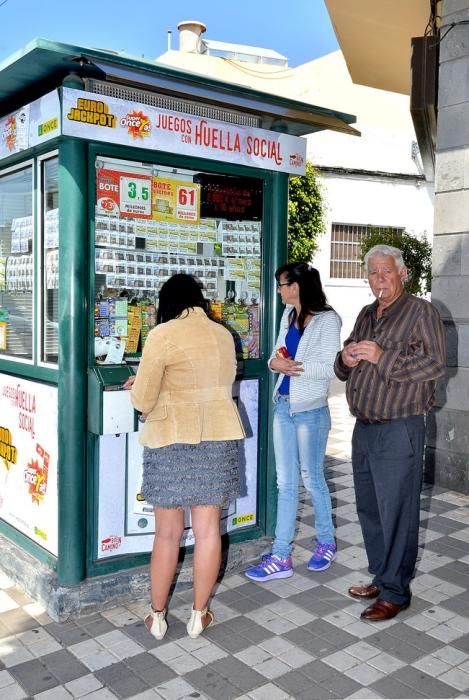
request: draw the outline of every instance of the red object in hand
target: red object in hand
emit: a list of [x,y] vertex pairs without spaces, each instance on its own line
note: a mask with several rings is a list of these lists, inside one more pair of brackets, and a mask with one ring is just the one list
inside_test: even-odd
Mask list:
[[279,358],[285,359],[289,359],[290,357],[288,350],[285,346],[279,347],[276,352],[276,357]]

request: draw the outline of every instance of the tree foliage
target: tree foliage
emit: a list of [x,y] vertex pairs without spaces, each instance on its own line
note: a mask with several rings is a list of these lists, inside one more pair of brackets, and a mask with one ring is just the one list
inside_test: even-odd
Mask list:
[[362,263],[366,254],[371,247],[380,244],[393,246],[401,250],[408,272],[408,276],[405,287],[408,292],[421,296],[431,291],[432,267],[432,247],[424,234],[420,239],[404,231],[398,231],[391,229],[379,229],[368,226],[370,233],[362,240],[360,252]]
[[310,261],[318,247],[317,238],[325,232],[325,205],[323,199],[322,185],[312,164],[307,161],[305,175],[291,178],[289,188],[288,219],[288,262]]

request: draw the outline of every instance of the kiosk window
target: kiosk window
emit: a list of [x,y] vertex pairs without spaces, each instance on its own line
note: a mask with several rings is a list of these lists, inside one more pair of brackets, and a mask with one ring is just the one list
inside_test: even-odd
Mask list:
[[179,272],[190,273],[200,279],[210,303],[212,316],[224,323],[233,333],[239,358],[259,358],[259,347],[263,181],[257,178],[226,176],[101,157],[96,160],[95,261],[95,355],[98,362],[117,363],[139,357],[149,331],[155,325],[159,290],[168,277]]
[[33,182],[32,166],[28,166],[18,170],[12,171],[0,176],[0,353],[16,359],[32,360],[33,300],[33,198],[32,194]]
[[42,265],[42,287],[43,293],[42,322],[42,339],[41,358],[42,362],[57,363],[58,357],[58,295],[59,233],[58,200],[58,158],[54,157],[41,162],[42,204],[42,238],[43,242],[42,249],[43,260]]

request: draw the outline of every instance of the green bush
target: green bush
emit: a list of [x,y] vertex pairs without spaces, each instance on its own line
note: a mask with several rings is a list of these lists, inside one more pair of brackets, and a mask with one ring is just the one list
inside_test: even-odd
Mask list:
[[288,262],[310,261],[318,247],[317,238],[325,232],[324,204],[322,186],[318,178],[316,171],[311,163],[307,162],[305,175],[291,178],[289,184],[288,223]]

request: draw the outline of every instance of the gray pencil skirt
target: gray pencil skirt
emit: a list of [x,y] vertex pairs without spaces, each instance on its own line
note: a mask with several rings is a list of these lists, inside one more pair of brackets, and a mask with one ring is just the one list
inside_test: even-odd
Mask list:
[[196,444],[174,444],[159,448],[144,447],[143,456],[143,469],[142,492],[147,502],[154,506],[173,508],[184,508],[199,505],[227,506],[231,501],[240,495],[240,440],[229,440],[227,441],[207,441]]

